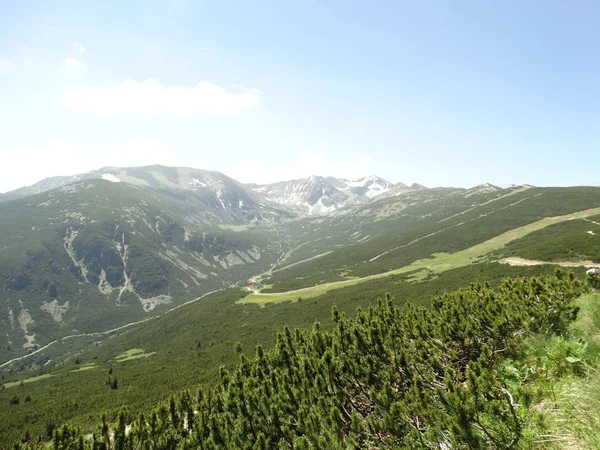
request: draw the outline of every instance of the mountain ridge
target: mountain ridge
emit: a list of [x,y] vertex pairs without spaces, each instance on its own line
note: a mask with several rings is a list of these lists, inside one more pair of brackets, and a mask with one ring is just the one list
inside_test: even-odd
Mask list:
[[[409,186],[402,183],[394,184],[375,175],[371,175],[354,180],[313,175],[305,178],[287,180],[266,184],[242,183],[220,172],[186,167],[174,167],[158,165],[137,167],[113,167],[109,166],[83,173],[69,176],[48,177],[31,185],[12,190],[0,195],[0,202],[10,201],[65,186],[72,183],[93,179],[102,179],[113,182],[124,182],[152,189],[192,192],[206,194],[210,192],[218,203],[225,209],[234,207],[235,202],[240,209],[250,201],[300,215],[326,215],[342,207],[365,202],[384,194],[393,189],[408,190],[427,189],[423,186],[416,184]],[[222,189],[228,187],[229,199]]]

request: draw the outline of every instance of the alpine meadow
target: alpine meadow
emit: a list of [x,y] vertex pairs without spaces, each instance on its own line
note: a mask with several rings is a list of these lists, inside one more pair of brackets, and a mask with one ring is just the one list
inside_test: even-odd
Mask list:
[[600,181],[596,167],[600,109],[599,5],[591,3],[480,2],[330,1],[326,2],[145,0],[86,2],[33,0],[0,6],[0,450],[595,450],[600,448]]

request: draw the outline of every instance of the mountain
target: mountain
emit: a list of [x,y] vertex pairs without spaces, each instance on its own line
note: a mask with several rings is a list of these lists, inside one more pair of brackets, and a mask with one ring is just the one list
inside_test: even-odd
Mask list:
[[219,172],[180,167],[156,166],[122,168],[108,167],[72,176],[46,178],[35,184],[8,192],[0,196],[0,202],[17,199],[55,189],[79,181],[98,179],[114,182],[123,182],[173,195],[193,196],[221,210],[222,219],[239,223],[268,221],[291,218],[290,214],[305,216],[325,215],[341,208],[370,200],[392,190],[402,191],[424,189],[421,185],[408,186],[401,183],[395,185],[377,176],[369,176],[354,181],[338,178],[313,176],[306,178],[263,185],[251,184],[243,184]]
[[[497,283],[502,277],[547,274],[560,264],[591,264],[599,260],[600,191],[596,188],[539,188],[526,185],[504,189],[487,185],[471,188],[425,188],[385,183],[373,177],[355,181],[316,177],[280,184],[281,196],[255,185],[244,185],[215,172],[153,166],[135,169],[110,168],[90,178],[0,204],[0,370],[6,377],[0,393],[0,443],[19,439],[24,429],[42,438],[50,427],[67,422],[91,431],[101,410],[114,417],[122,404],[140,412],[183,387],[212,383],[219,378],[219,366],[235,364],[241,352],[250,357],[257,343],[272,347],[272,335],[285,324],[295,329],[327,321],[333,306],[349,317],[388,291],[402,307],[408,301],[429,306],[429,298],[478,280]],[[310,191],[311,184],[323,204],[323,188],[331,199],[340,194],[336,209],[324,215],[308,215],[309,209],[276,202]],[[106,384],[107,373],[119,378],[117,390]],[[238,201],[248,205],[246,214],[241,214]],[[18,406],[11,402],[16,394],[22,400]],[[582,275],[585,268],[573,267]]]
[[[6,377],[0,396],[0,443],[20,439],[25,430],[45,438],[48,427],[68,422],[89,433],[103,410],[114,418],[122,404],[145,414],[150,406],[187,386],[210,385],[219,379],[219,366],[232,366],[242,354],[251,359],[256,344],[273,347],[273,334],[286,324],[293,328],[311,328],[317,321],[328,326],[333,305],[349,318],[389,291],[403,311],[406,301],[431,307],[429,298],[476,281],[496,283],[505,276],[551,274],[557,264],[581,264],[599,260],[600,191],[596,188],[539,188],[520,186],[477,193],[463,188],[412,189],[392,196],[381,195],[340,209],[332,214],[242,225],[215,225],[207,219],[223,209],[193,202],[193,196],[177,196],[148,187],[90,179],[0,205],[0,287],[0,363],[32,351],[31,355],[0,367]],[[106,384],[107,373],[119,378],[117,390]],[[124,330],[94,334],[138,321]],[[185,305],[209,291],[227,288]],[[246,289],[249,277],[262,282]],[[511,265],[516,255],[528,264]],[[17,405],[10,403],[16,394],[22,401]],[[573,267],[577,274],[585,274],[585,268]]]
[[[354,181],[330,177],[312,177],[260,186],[240,183],[218,172],[181,167],[150,166],[135,168],[110,167],[72,177],[46,179],[32,186],[6,194],[14,200],[0,202],[0,314],[0,363],[18,357],[65,336],[95,333],[153,317],[214,290],[227,288],[257,276],[280,281],[282,268],[319,257],[319,264],[305,274],[298,273],[292,284],[305,287],[324,278],[343,281],[343,273],[364,276],[410,263],[411,252],[390,252],[406,239],[420,239],[421,234],[436,233],[470,218],[471,211],[486,205],[507,207],[516,202],[530,202],[538,194],[550,199],[550,192],[528,187],[504,189],[488,186],[466,189],[395,185],[373,175]],[[466,242],[483,233],[478,230],[464,236]],[[419,256],[428,256],[435,247],[425,246]],[[569,201],[579,205],[574,194]],[[461,242],[462,237],[447,242]]]
[[[312,177],[263,185],[250,185],[252,190],[263,197],[269,203],[298,214],[312,216],[329,214],[341,208],[367,201],[385,193],[395,186],[391,183],[376,176],[365,177],[354,181],[331,177],[310,176]],[[407,185],[401,185],[408,189]]]
[[274,209],[259,203],[260,198],[244,185],[219,172],[180,167],[170,167],[155,165],[155,166],[121,168],[108,167],[72,176],[47,178],[33,185],[5,193],[0,200],[5,201],[13,200],[59,188],[78,181],[101,179],[112,182],[121,182],[152,190],[176,198],[197,202],[208,211],[205,218],[208,223],[230,223],[241,224],[251,222],[272,221],[281,218],[287,218],[291,216],[280,209]]
[[[158,189],[97,179],[81,181],[38,194],[0,204],[0,299],[0,322],[3,333],[2,359],[23,354],[62,336],[110,329],[161,312],[213,290],[230,286],[268,268],[279,257],[279,248],[269,237],[267,228],[255,228],[250,224],[273,220],[272,216],[288,217],[287,213],[258,204],[234,183],[227,184],[227,179],[212,181],[219,175],[193,173],[198,185],[184,191]],[[246,229],[230,229],[240,225]]]

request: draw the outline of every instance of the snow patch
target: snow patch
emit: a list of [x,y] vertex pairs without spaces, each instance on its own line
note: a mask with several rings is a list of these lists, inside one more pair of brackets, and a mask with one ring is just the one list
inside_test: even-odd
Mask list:
[[106,181],[115,182],[120,182],[121,180],[112,174],[107,173],[102,175],[102,179]]
[[222,194],[221,190],[218,190],[217,193],[217,197],[223,209],[226,209],[226,207],[223,201],[221,196]]
[[188,184],[195,187],[208,187],[209,185],[209,184],[196,178],[193,178]]
[[368,190],[365,194],[367,197],[372,198],[383,194],[389,191],[391,189],[390,188],[383,184],[379,182],[376,182],[369,185]]

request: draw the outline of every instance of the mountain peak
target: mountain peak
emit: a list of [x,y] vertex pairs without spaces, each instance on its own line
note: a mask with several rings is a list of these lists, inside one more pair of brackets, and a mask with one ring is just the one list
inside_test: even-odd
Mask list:
[[274,208],[285,215],[291,212],[301,215],[324,215],[333,213],[336,209],[367,202],[389,192],[423,189],[420,185],[408,186],[402,183],[394,184],[374,174],[351,180],[329,176],[312,175],[303,178],[261,185],[257,184],[243,184],[219,172],[185,167],[172,167],[160,165],[152,165],[141,167],[105,167],[85,173],[66,177],[56,177],[45,179],[33,185],[10,192],[0,197],[0,201],[6,201],[48,191],[78,181],[100,179],[112,182],[121,182],[164,192],[171,191],[181,198],[192,195],[203,199],[208,204],[219,209],[222,214],[232,214],[247,217],[254,208]]

